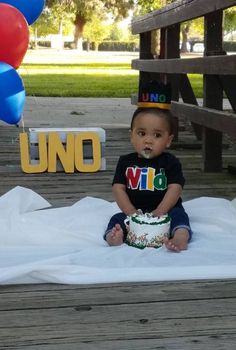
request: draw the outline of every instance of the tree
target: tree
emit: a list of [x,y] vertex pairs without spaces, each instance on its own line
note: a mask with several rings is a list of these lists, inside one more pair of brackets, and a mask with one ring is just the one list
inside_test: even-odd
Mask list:
[[181,44],[180,51],[183,53],[188,51],[188,45],[187,47],[188,40],[189,30],[190,32],[191,21],[187,21],[189,22],[182,23],[181,26],[181,32],[182,40]]
[[94,16],[91,21],[87,22],[85,26],[84,32],[84,36],[87,40],[87,48],[89,51],[89,46],[92,41],[94,44],[95,51],[99,50],[98,49],[99,44],[107,37],[109,33],[109,29],[107,25],[106,25],[98,18]]
[[66,11],[72,13],[74,17],[74,23],[75,27],[74,36],[74,42],[75,48],[82,49],[82,38],[85,24],[94,16],[102,20],[105,19],[108,13],[111,13],[115,19],[125,18],[128,14],[128,11],[134,6],[135,0],[46,0],[46,4],[49,8],[53,8],[57,4],[65,6]]
[[[181,52],[186,52],[188,48],[187,47],[187,43],[189,40],[189,36],[195,36],[199,37],[203,36],[204,28],[204,24],[203,17],[180,24],[181,26],[181,35],[182,39],[181,48]],[[161,8],[169,4],[174,2],[176,0],[137,0],[137,5],[135,12],[136,15],[142,15],[147,13]],[[225,34],[236,30],[236,6],[234,6],[224,11],[224,30]]]
[[157,10],[169,4],[174,2],[176,0],[137,0],[137,6],[135,10],[135,14],[138,15],[142,15],[152,11]]
[[41,15],[36,22],[32,24],[29,28],[30,29],[30,33],[33,34],[34,39],[34,43],[31,43],[31,45],[35,48],[37,48],[37,45],[38,37],[42,37],[47,35],[57,33],[58,28],[55,25],[55,21],[51,21],[50,14],[47,9],[44,9]]
[[[174,2],[176,0],[138,0],[137,3],[138,3],[138,7],[136,11],[136,14],[143,14],[147,13],[151,11],[157,10]],[[192,21],[187,21],[189,22],[182,23],[181,26],[181,38],[182,36],[181,45],[181,52],[185,52],[188,51],[187,43],[188,41],[188,37],[192,25]],[[157,41],[155,35],[153,39],[156,43]],[[158,34],[159,33],[155,34],[158,35]]]
[[236,6],[234,6],[224,11],[224,29],[225,33],[229,33],[235,31],[236,29]]
[[59,3],[51,8],[45,7],[42,13],[38,19],[34,24],[30,26],[30,31],[34,36],[34,47],[37,47],[37,37],[41,36],[45,36],[51,34],[67,35],[73,32],[73,25],[72,21],[71,14],[64,10],[67,9]]
[[121,28],[119,28],[118,23],[115,22],[110,25],[110,30],[108,38],[108,40],[114,41],[121,40],[122,34],[123,34]]
[[[160,9],[165,6],[175,1],[173,0],[137,0],[137,5],[134,12],[134,15],[137,16],[143,15],[156,10]],[[159,56],[160,46],[159,47],[160,37],[160,31],[158,30],[154,30],[156,31],[152,31],[152,45],[151,43],[152,49],[152,54],[155,56]]]

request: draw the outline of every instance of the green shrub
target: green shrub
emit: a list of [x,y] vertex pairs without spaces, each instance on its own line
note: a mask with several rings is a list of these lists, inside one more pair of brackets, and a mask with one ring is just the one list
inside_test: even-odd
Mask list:
[[99,46],[99,51],[132,51],[130,52],[138,51],[138,45],[136,41],[125,42],[117,41],[103,41]]
[[223,49],[228,52],[236,52],[236,41],[225,41],[223,44]]

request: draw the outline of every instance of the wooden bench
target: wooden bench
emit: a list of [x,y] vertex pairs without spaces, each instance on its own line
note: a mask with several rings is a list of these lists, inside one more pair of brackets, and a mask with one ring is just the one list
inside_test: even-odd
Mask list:
[[[132,23],[132,33],[140,35],[140,58],[132,61],[132,68],[140,70],[140,78],[144,81],[153,79],[170,81],[172,86],[173,114],[177,119],[183,117],[188,118],[192,123],[193,129],[198,139],[202,140],[203,171],[208,172],[222,172],[222,158],[223,132],[235,138],[236,134],[236,75],[236,55],[227,55],[223,50],[222,32],[223,26],[223,10],[235,5],[235,0],[200,0],[196,1],[190,0],[182,0],[167,6],[162,9],[134,19]],[[204,40],[205,51],[203,57],[184,59],[180,58],[180,23],[204,16],[204,25],[205,29]],[[203,106],[199,106],[188,77],[189,73],[203,75]],[[154,56],[152,44],[152,33],[160,29],[160,48],[158,57]],[[223,96],[224,92],[232,107],[232,111],[223,111]],[[178,102],[181,95],[183,103]],[[131,103],[136,103],[135,97]]]

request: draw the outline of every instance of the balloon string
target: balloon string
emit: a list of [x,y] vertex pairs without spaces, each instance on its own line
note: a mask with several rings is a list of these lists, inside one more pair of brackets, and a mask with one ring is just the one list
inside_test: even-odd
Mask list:
[[23,134],[25,131],[25,127],[24,120],[24,116],[23,114],[21,119]]
[[[35,104],[39,105],[38,99],[37,98],[35,94],[33,92],[32,96],[34,100]],[[30,76],[29,69],[28,71],[27,65],[26,63],[26,66],[23,67],[27,75]]]
[[[21,122],[22,126],[22,131],[25,132],[25,126],[24,119],[24,115],[22,114]],[[27,73],[25,74],[29,76],[30,75],[29,73],[29,69],[28,71],[27,65],[20,68],[21,69],[22,69]],[[32,96],[34,100],[35,104],[39,104],[36,96],[35,95],[34,93]]]
[[[31,96],[33,97],[34,103],[38,106],[40,106],[40,103],[36,95],[33,93]],[[24,66],[19,68],[25,71],[27,76],[30,76],[29,69],[28,71],[27,65],[27,64]],[[22,116],[22,123],[23,133],[24,131],[24,125],[23,114]]]

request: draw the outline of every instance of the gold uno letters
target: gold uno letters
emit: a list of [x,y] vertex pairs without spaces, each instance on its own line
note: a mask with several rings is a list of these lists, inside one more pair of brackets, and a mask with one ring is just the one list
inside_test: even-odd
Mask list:
[[100,128],[74,128],[70,129],[29,129],[29,138],[27,133],[20,133],[21,169],[26,173],[57,172],[59,168],[67,173],[74,173],[74,171],[85,172],[95,172],[105,169],[105,160],[102,156],[103,148],[102,146],[105,142],[105,131]]

